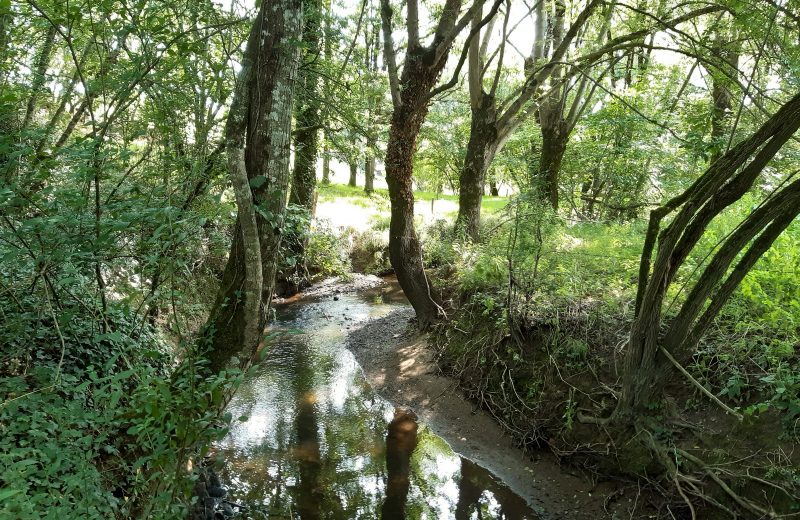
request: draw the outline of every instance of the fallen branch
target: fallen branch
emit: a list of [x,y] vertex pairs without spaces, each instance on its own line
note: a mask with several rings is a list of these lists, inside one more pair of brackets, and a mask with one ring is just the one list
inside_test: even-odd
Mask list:
[[728,406],[707,389],[688,372],[667,350],[662,347],[659,347],[659,351],[697,388],[719,406],[728,413],[736,417],[740,422],[744,419],[743,415]]

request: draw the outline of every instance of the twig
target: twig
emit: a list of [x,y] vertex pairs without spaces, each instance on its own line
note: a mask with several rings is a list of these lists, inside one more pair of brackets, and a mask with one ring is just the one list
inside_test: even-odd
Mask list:
[[659,350],[689,381],[703,393],[728,413],[736,417],[740,422],[744,419],[743,415],[728,406],[707,389],[688,372],[666,349],[659,345]]

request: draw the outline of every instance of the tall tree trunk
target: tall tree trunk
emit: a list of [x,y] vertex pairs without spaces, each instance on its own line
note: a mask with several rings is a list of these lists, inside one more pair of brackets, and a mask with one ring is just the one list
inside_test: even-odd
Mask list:
[[538,177],[535,181],[542,199],[548,201],[554,210],[558,210],[559,204],[559,177],[568,139],[565,122],[560,117],[552,124],[542,124],[541,128],[542,138],[542,148],[538,168]]
[[376,160],[371,150],[372,149],[368,149],[367,154],[365,161],[365,180],[364,189],[365,193],[370,194],[374,193],[374,180]]
[[357,181],[358,165],[355,159],[349,163],[349,169],[350,173],[348,183],[349,186],[353,187],[357,187]]
[[[559,175],[569,133],[568,125],[564,118],[564,111],[566,92],[565,87],[560,84],[563,76],[563,68],[560,64],[554,68],[551,78],[551,92],[545,99],[539,109],[539,116],[542,139],[542,146],[537,173],[539,178],[533,180],[542,199],[548,201],[554,210],[558,209],[559,202],[558,185]],[[563,0],[555,0],[552,20],[552,43],[554,48],[560,46],[564,36],[565,16],[566,7]]]
[[493,179],[489,180],[489,185],[490,195],[493,197],[498,197],[499,195],[499,191],[497,181]]
[[456,229],[475,241],[478,237],[480,226],[480,215],[486,172],[493,159],[497,148],[496,115],[495,97],[483,92],[480,96],[480,101],[477,107],[472,108],[470,134],[464,162],[459,178],[459,209],[456,221]]
[[[366,155],[364,167],[365,178],[364,189],[365,193],[370,194],[374,193],[374,180],[376,161],[375,154],[376,140],[376,136],[379,131],[375,121],[375,113],[378,100],[373,93],[368,96],[367,119],[367,126]],[[369,75],[370,81],[375,81],[378,77],[378,55],[380,51],[380,24],[374,21],[371,30],[368,28],[364,30],[365,38],[365,49],[366,47],[364,66]]]
[[[391,262],[403,291],[414,308],[420,328],[427,329],[439,316],[441,309],[438,299],[424,272],[421,245],[414,226],[413,161],[419,133],[428,111],[431,95],[458,34],[470,20],[479,17],[483,1],[476,0],[468,14],[461,18],[462,24],[458,24],[462,0],[449,0],[444,4],[430,46],[420,44],[418,18],[409,14],[407,18],[407,42],[402,74],[398,73],[397,59],[392,36],[392,9],[389,0],[381,0],[381,12],[384,48],[384,61],[387,65],[393,108],[385,161],[386,175],[391,205],[389,248]],[[496,0],[486,21],[497,13],[501,0]],[[417,2],[409,2],[408,6],[416,7]]]
[[[330,26],[330,22],[332,18],[331,4],[331,0],[322,0],[321,10],[325,12],[323,28],[323,54],[326,64],[332,64],[333,50],[332,31]],[[327,109],[325,109],[321,117],[323,125],[322,154],[323,165],[322,166],[322,178],[321,182],[324,186],[330,184],[330,157],[328,128],[329,116]],[[322,90],[324,99],[330,99],[330,87],[327,73],[322,80]]]
[[319,76],[313,65],[319,52],[321,6],[319,0],[306,3],[306,20],[303,35],[304,48],[306,55],[302,69],[298,76],[298,92],[295,103],[296,127],[294,134],[295,152],[290,198],[290,202],[303,207],[311,211],[316,183],[316,172],[318,148],[318,136],[322,121],[320,107]]
[[426,109],[413,107],[410,103],[404,103],[393,115],[387,147],[386,166],[386,176],[391,204],[390,233],[389,249],[391,262],[403,291],[415,310],[420,328],[427,329],[438,316],[438,307],[424,271],[421,246],[414,225],[414,199],[412,182],[413,170],[413,158],[416,147],[416,141]]
[[[305,24],[303,35],[305,57],[298,78],[299,87],[295,105],[295,119],[297,127],[294,133],[295,153],[289,202],[305,209],[311,218],[314,211],[319,130],[322,125],[322,117],[320,108],[319,75],[313,64],[317,61],[320,48],[320,38],[322,9],[321,0],[306,1]],[[297,237],[287,245],[290,257],[294,258],[294,264],[289,272],[282,271],[279,275],[280,281],[279,286],[291,286],[290,294],[309,284],[305,255],[307,240]]]
[[[242,351],[242,364],[248,363],[256,350],[266,323],[267,310],[271,302],[289,180],[289,157],[293,94],[300,48],[295,42],[303,27],[302,0],[264,0],[250,32],[238,83],[229,114],[226,135],[229,170],[235,190],[238,212],[230,253],[219,292],[205,329],[210,343],[209,358],[211,370],[217,371],[225,367],[231,357]],[[277,17],[266,13],[281,13]]]

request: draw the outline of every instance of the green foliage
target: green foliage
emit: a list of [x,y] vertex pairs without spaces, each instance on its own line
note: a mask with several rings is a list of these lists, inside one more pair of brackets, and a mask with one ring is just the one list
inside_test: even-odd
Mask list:
[[313,272],[326,276],[347,274],[351,271],[347,248],[341,246],[346,242],[345,233],[334,231],[327,221],[316,219],[311,228],[309,241],[306,250],[306,258],[309,269]]
[[14,305],[36,304],[35,298],[29,296],[14,303],[4,300],[1,311],[8,318],[0,328],[0,334],[11,348],[3,353],[3,372],[0,378],[0,479],[6,498],[0,502],[0,516],[18,518],[62,518],[80,510],[86,518],[132,517],[173,518],[184,514],[189,503],[195,475],[186,465],[202,456],[204,447],[223,436],[228,417],[219,418],[220,399],[239,381],[236,374],[211,377],[191,349],[182,364],[172,370],[171,351],[147,326],[135,336],[120,332],[131,328],[130,318],[112,307],[114,331],[102,334],[78,309],[65,309],[55,314],[59,327],[46,318],[37,318],[34,310],[12,313]]
[[361,232],[353,231],[350,238],[351,242],[349,255],[352,267],[357,272],[371,274],[382,275],[391,271],[388,252],[388,230],[382,230],[373,228]]

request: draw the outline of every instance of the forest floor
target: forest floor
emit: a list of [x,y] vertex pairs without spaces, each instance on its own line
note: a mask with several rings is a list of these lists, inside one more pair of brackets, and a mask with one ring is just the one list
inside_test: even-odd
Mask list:
[[419,334],[409,322],[414,314],[410,307],[372,321],[350,334],[348,346],[360,363],[371,386],[395,406],[409,408],[436,433],[448,441],[454,451],[490,470],[517,494],[525,499],[545,519],[598,519],[647,518],[649,514],[635,487],[620,481],[593,481],[586,476],[570,472],[570,467],[560,465],[553,454],[548,451],[530,452],[517,447],[495,418],[464,397],[457,380],[440,374],[432,350],[428,347],[426,336]]

